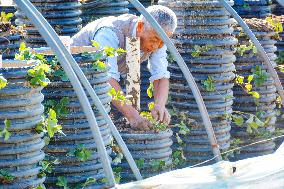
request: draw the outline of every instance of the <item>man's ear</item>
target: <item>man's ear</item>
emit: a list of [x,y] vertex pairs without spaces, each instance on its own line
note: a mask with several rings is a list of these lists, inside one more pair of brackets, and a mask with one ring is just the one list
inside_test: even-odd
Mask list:
[[141,33],[144,27],[144,24],[140,19],[137,24],[137,33]]

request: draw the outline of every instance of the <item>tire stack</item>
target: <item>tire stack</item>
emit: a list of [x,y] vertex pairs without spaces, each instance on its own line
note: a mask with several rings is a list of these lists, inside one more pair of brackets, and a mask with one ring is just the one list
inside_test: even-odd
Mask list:
[[272,0],[273,3],[272,8],[272,12],[274,15],[278,15],[279,16],[284,15],[284,7],[280,5],[277,1],[278,0]]
[[127,8],[129,3],[127,0],[85,0],[82,4],[82,12],[83,26],[87,25],[88,23],[103,17],[112,16],[118,16],[129,12],[129,9]]
[[236,0],[234,1],[234,5],[233,7],[238,14],[243,18],[264,18],[270,15],[271,15],[271,7],[272,1],[270,0],[262,0],[258,1],[250,0],[249,1],[243,0]]
[[0,138],[0,188],[18,189],[19,188],[36,188],[44,183],[46,177],[40,178],[38,176],[42,168],[39,164],[40,161],[44,159],[45,154],[42,150],[45,144],[42,138],[44,133],[39,134],[35,132],[35,128],[42,120],[42,116],[45,109],[41,103],[43,101],[44,97],[40,90],[43,88],[30,88],[23,85],[26,83],[27,71],[33,67],[31,66],[28,67],[26,63],[18,62],[5,62],[0,70],[1,74],[7,79],[8,83],[6,87],[0,90],[0,129],[2,132],[5,127],[4,122],[5,118],[12,123],[8,129],[11,135],[7,140],[4,140],[4,136]]
[[[50,188],[61,188],[56,185],[58,175],[59,176],[64,176],[67,180],[68,185],[73,186],[77,184],[83,183],[90,177],[96,178],[99,181],[84,188],[92,188],[103,187],[100,180],[104,178],[104,174],[101,162],[97,152],[97,147],[87,120],[71,84],[69,81],[63,81],[59,78],[55,77],[51,79],[51,84],[42,92],[45,96],[45,103],[49,100],[54,100],[58,102],[65,97],[69,98],[69,102],[65,107],[70,111],[66,116],[62,116],[58,119],[63,128],[62,130],[66,136],[58,136],[51,140],[49,144],[45,149],[45,152],[54,158],[59,160],[60,164],[54,166],[53,174],[48,175],[46,182],[46,185]],[[108,70],[95,71],[93,68],[93,60],[89,58],[83,57],[81,53],[77,54],[73,54],[73,56],[94,89],[108,113],[110,110],[110,106],[111,98],[108,94],[110,87],[107,81],[108,81],[109,77],[107,73]],[[91,104],[94,109],[95,116],[103,138],[108,154],[111,154],[111,149],[109,145],[112,139],[109,128],[101,113],[94,107],[94,102],[90,99]],[[85,161],[78,160],[78,157],[66,155],[70,152],[77,149],[81,145],[91,152],[91,157]]]
[[[252,91],[257,91],[260,95],[260,99],[255,99],[252,95],[248,94],[239,86],[235,85],[233,89],[235,98],[234,101],[233,110],[255,115],[266,125],[262,126],[258,126],[259,135],[254,132],[250,133],[247,122],[240,126],[235,125],[237,124],[232,124],[232,129],[231,134],[233,138],[241,139],[243,143],[242,146],[245,145],[272,137],[275,128],[276,114],[275,107],[276,109],[276,89],[273,78],[269,76],[260,86],[255,86],[255,80],[251,81],[253,86]],[[275,61],[277,57],[275,54],[276,50],[275,41],[273,37],[275,36],[274,30],[270,24],[263,19],[246,19],[244,20],[248,25],[264,48],[272,63],[276,66]],[[236,53],[237,60],[235,62],[237,74],[246,78],[255,73],[251,70],[256,68],[256,66],[261,66],[261,69],[267,71],[267,67],[260,55],[254,54],[252,50],[248,50],[242,57],[239,53]],[[275,143],[272,141],[268,141],[240,149],[240,154],[236,154],[232,160],[238,160],[268,154],[274,152]],[[241,33],[239,28],[235,30],[240,45],[244,44],[248,45],[249,42],[247,37]],[[252,116],[246,115],[249,119]],[[258,77],[255,74],[254,79]]]
[[[156,5],[158,2],[158,0],[140,0],[139,2],[146,8],[152,5]],[[140,15],[139,11],[137,11],[137,10],[130,2],[128,7],[129,9],[129,13],[131,14]]]
[[[284,64],[284,32],[280,33],[279,34],[279,38],[276,44],[277,48],[278,61],[277,62],[278,65],[283,66]],[[280,130],[284,131],[284,120],[281,115],[277,117],[276,128],[280,129]],[[276,21],[281,23],[283,27],[284,23],[284,16],[274,16],[271,18]],[[283,86],[284,84],[284,73],[280,71],[279,67],[278,66],[277,70],[279,78],[282,84]],[[275,140],[278,149],[278,146],[282,143],[284,139],[282,138]],[[281,114],[283,114],[284,113],[284,109],[282,106],[280,109]],[[278,6],[280,6],[279,4]],[[284,15],[284,12],[283,13]]]
[[[154,132],[156,131],[133,131],[130,126],[124,123],[117,123],[116,125],[122,137],[131,153],[139,168],[143,178],[151,177],[162,173],[171,170],[172,164],[172,157],[171,159],[172,151],[171,146],[173,143],[171,139],[173,132],[169,129],[162,131]],[[122,171],[120,172],[121,178],[121,182],[124,183],[137,180],[132,172],[130,167],[125,158],[124,158],[122,162],[116,166],[121,167]]]
[[[80,9],[81,9],[81,4],[76,0],[67,0],[69,1],[61,0],[30,0],[33,4],[42,14],[57,33],[58,35],[63,36],[72,36],[78,32],[82,27],[82,20],[80,17],[82,13]],[[26,40],[27,46],[32,47],[39,47],[46,46],[46,43],[42,36],[39,34],[38,30],[34,27],[32,23],[17,6],[17,11],[15,14],[17,18],[15,22],[17,26],[18,25],[26,25],[27,31],[27,36]]]
[[[203,98],[211,120],[220,149],[225,150],[230,147],[230,137],[231,121],[227,118],[232,112],[233,99],[232,94],[233,80],[235,76],[233,72],[235,69],[234,63],[235,59],[233,47],[237,42],[236,38],[232,35],[233,31],[232,25],[235,21],[231,19],[229,14],[218,1],[203,1],[199,2],[189,1],[167,1],[161,0],[159,4],[167,6],[175,12],[178,18],[178,27],[173,37],[173,41],[184,59],[198,86]],[[213,157],[207,134],[204,127],[198,107],[191,91],[177,63],[173,62],[169,64],[169,71],[171,72],[170,91],[170,100],[169,104],[177,114],[186,113],[190,119],[196,121],[184,123],[190,130],[189,134],[181,138],[186,145],[183,149],[187,164],[191,165],[205,161]],[[193,48],[197,46],[202,47],[209,45],[213,45],[210,49],[201,53],[197,56],[193,57],[192,53],[197,51]],[[202,83],[209,79],[209,75],[213,80],[211,84],[215,86],[215,90],[207,90]],[[174,139],[174,151],[178,148],[179,144]],[[183,120],[174,120],[175,124]],[[232,5],[232,1],[228,2]]]

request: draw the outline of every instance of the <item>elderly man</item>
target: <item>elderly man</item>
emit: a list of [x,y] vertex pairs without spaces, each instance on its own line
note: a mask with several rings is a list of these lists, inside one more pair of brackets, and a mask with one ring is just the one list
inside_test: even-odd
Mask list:
[[[126,37],[140,37],[141,62],[148,59],[148,65],[151,74],[150,81],[152,81],[154,85],[154,108],[151,112],[154,118],[158,121],[169,124],[170,120],[170,116],[165,106],[167,101],[169,88],[169,80],[170,74],[167,70],[168,63],[166,59],[167,55],[166,51],[167,49],[158,35],[142,15],[140,17],[129,14],[125,14],[117,17],[108,17],[102,18],[90,23],[86,26],[78,33],[72,37],[72,45],[81,46],[86,46],[91,45],[91,40],[95,40],[102,46],[107,46],[115,48],[121,48],[125,49],[125,45]],[[169,37],[171,36],[177,27],[177,19],[175,13],[168,8],[160,5],[147,7],[147,10],[156,20],[162,27]],[[140,130],[148,130],[150,125],[148,120],[140,116],[138,111],[132,106],[127,104],[121,105],[119,102],[113,101],[113,105],[127,118],[132,128]],[[121,86],[119,85],[120,77],[126,74],[126,66],[125,57],[120,58],[115,57],[107,59],[107,63],[110,68],[110,73],[111,77],[109,81],[110,85],[117,90],[121,90]]]

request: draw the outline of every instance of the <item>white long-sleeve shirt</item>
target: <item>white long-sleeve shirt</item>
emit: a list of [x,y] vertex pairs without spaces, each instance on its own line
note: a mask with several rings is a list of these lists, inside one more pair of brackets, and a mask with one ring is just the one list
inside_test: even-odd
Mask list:
[[[164,44],[164,46],[151,54],[149,58],[148,65],[149,70],[151,74],[150,81],[159,80],[157,79],[166,78],[170,78],[170,72],[167,71],[168,64],[167,57],[167,48]],[[94,36],[94,40],[99,43],[101,47],[108,46],[117,49],[119,46],[119,41],[117,35],[109,28],[101,28],[101,29],[97,31],[96,35]],[[110,57],[107,59],[107,63],[110,68],[109,72],[112,78],[118,81],[120,81],[120,74],[118,70],[118,66],[117,57]],[[136,26],[133,32],[132,37],[135,37]],[[143,55],[142,52],[141,50],[141,55]]]

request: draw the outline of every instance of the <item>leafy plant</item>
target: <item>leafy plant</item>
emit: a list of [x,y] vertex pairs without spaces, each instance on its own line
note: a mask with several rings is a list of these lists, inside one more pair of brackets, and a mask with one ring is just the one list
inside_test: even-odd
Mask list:
[[237,154],[240,154],[241,150],[240,152],[240,149],[238,149],[243,143],[244,145],[244,141],[242,141],[242,140],[238,138],[235,138],[231,140],[230,143],[230,147],[226,153],[224,154],[223,159],[227,160],[229,157],[233,157]]
[[87,186],[97,182],[97,179],[93,177],[90,177],[86,179],[86,180],[82,185],[81,189],[83,189]]
[[253,87],[251,83],[255,76],[253,75],[249,75],[247,79],[247,82],[244,82],[245,78],[243,76],[237,75],[236,74],[235,83],[236,84],[242,88],[246,93],[251,95],[255,98],[258,99],[260,98],[260,94],[258,92],[254,91],[252,91],[252,89]]
[[0,137],[4,137],[4,141],[10,140],[9,139],[11,135],[11,132],[10,134],[9,130],[11,126],[11,121],[6,119],[5,118],[4,124],[4,128],[3,129],[0,133]]
[[281,33],[283,32],[283,28],[282,23],[276,20],[269,16],[268,18],[267,16],[265,20],[274,28],[275,32],[280,33]]
[[48,59],[46,63],[50,66],[50,71],[49,76],[52,77],[56,77],[60,78],[60,80],[64,82],[69,81],[69,79],[66,73],[62,67],[61,66],[59,61],[56,56],[55,58],[53,58],[49,60]]
[[153,171],[159,171],[163,170],[166,166],[166,162],[162,160],[151,160],[150,163],[150,165]]
[[84,162],[90,159],[92,154],[90,150],[89,151],[86,147],[85,148],[83,144],[79,144],[76,148],[71,150],[71,151],[68,152],[68,156],[74,156],[79,160],[83,162]]
[[46,177],[46,174],[51,174],[53,170],[53,165],[59,164],[59,162],[57,158],[56,160],[55,160],[51,162],[47,160],[42,160],[39,164],[41,165],[42,169],[41,169],[39,174],[38,176],[39,178]]
[[145,165],[145,159],[144,158],[140,158],[137,160],[135,160],[135,162],[137,165],[138,169],[143,169]]
[[112,87],[108,93],[112,98],[112,100],[115,100],[120,102],[121,104],[122,107],[124,104],[131,104],[131,102],[124,96],[122,91],[118,90],[118,91],[113,88]]
[[208,76],[207,80],[203,81],[202,82],[203,86],[204,86],[206,91],[211,92],[215,92],[216,91],[216,87],[214,83],[214,80],[212,76]]
[[190,130],[182,120],[179,124],[175,124],[175,127],[179,129],[178,134],[185,135],[189,134],[190,132]]
[[0,169],[0,183],[4,184],[8,184],[14,181],[15,177],[9,173],[9,171],[5,169]]
[[46,76],[46,72],[47,74],[50,70],[48,65],[46,64],[39,64],[41,65],[37,65],[31,69],[28,70],[29,81],[29,85],[32,87],[37,87],[41,86],[42,87],[46,87],[50,82],[50,81]]
[[192,57],[197,58],[203,53],[205,53],[212,49],[214,46],[212,45],[203,45],[205,46],[194,45],[194,49],[195,51],[191,53]]
[[36,131],[39,133],[44,132],[48,134],[49,138],[53,138],[56,133],[61,133],[59,134],[65,135],[62,131],[62,126],[58,124],[58,122],[57,118],[56,113],[53,109],[49,109],[48,117],[47,118],[43,118],[43,121],[36,126]]
[[146,112],[144,111],[140,113],[141,116],[147,119],[151,122],[152,126],[150,129],[152,129],[157,132],[166,130],[169,127],[166,124],[158,122],[158,121],[154,119],[154,118],[150,112]]
[[262,68],[260,65],[256,65],[254,69],[252,69],[253,74],[253,78],[254,86],[257,87],[261,87],[268,79],[269,78],[269,74],[264,70]]
[[176,167],[182,166],[186,164],[186,159],[185,157],[182,149],[176,149],[178,150],[174,151],[172,155],[173,159],[173,166]]
[[244,2],[243,4],[243,8],[250,8],[250,5],[248,3]]
[[153,97],[153,93],[154,87],[153,82],[150,82],[149,87],[147,89],[147,94],[149,98],[152,98]]
[[257,49],[254,44],[250,41],[249,40],[249,45],[245,45],[244,43],[244,45],[240,45],[236,47],[236,52],[241,56],[245,55],[243,54],[246,53],[248,51],[252,51],[254,55],[255,54],[257,53]]
[[15,15],[13,13],[9,13],[1,12],[0,22],[2,23],[6,23],[10,22],[11,18]]
[[0,74],[0,89],[1,89],[5,88],[7,84],[7,80]]
[[53,109],[56,113],[58,117],[63,117],[67,116],[70,112],[66,106],[70,103],[70,101],[68,97],[63,97],[63,98],[59,100],[61,101],[52,100],[48,100],[45,102],[45,106],[46,110]]
[[56,185],[59,186],[63,187],[63,189],[72,189],[68,186],[67,179],[65,177],[61,176],[59,176],[58,178],[57,176],[57,181]]
[[280,51],[276,60],[276,63],[281,65],[278,66],[281,66],[280,69],[281,72],[284,73],[284,65],[283,67],[284,61],[284,51]]

